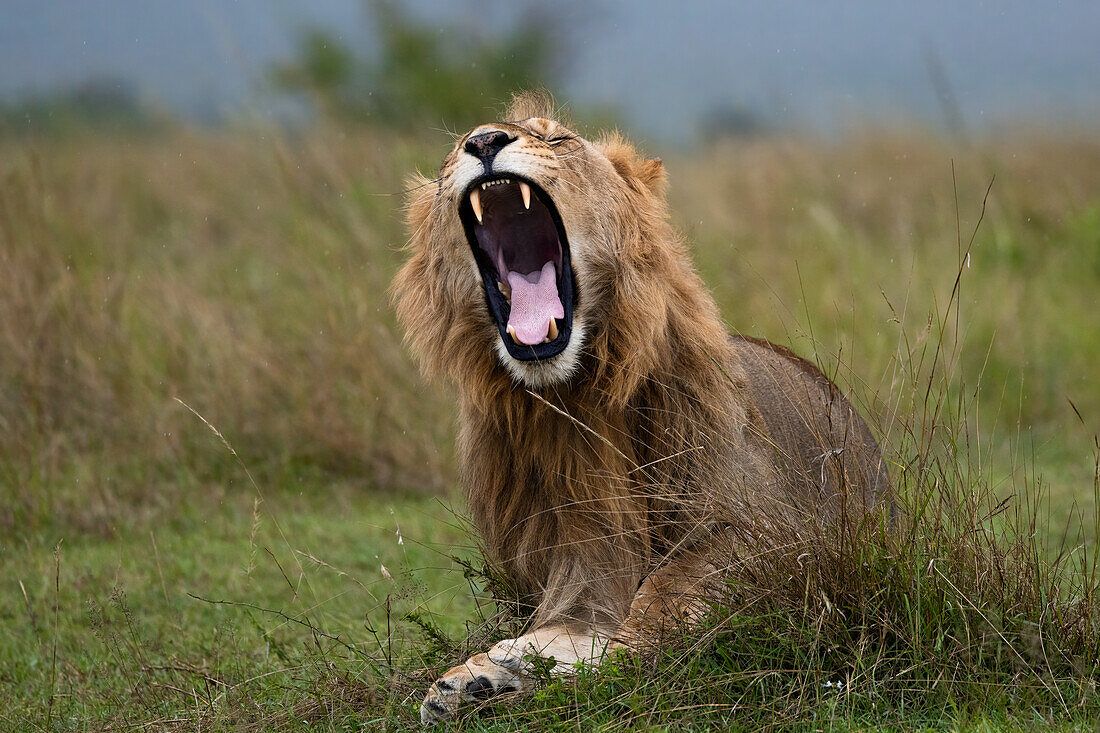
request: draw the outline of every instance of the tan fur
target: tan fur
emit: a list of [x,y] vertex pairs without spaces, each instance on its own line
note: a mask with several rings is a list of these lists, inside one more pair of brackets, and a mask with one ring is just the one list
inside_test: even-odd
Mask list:
[[[459,451],[469,506],[490,558],[499,563],[534,610],[533,629],[563,623],[613,634],[625,623],[643,580],[691,548],[717,547],[732,518],[758,517],[758,526],[795,514],[833,513],[814,472],[835,477],[827,488],[847,495],[847,481],[860,481],[859,503],[867,503],[887,485],[876,445],[865,425],[819,371],[769,345],[729,337],[713,300],[693,268],[686,246],[668,223],[666,174],[659,160],[643,160],[621,136],[612,133],[590,144],[556,123],[548,97],[519,97],[501,122],[490,126],[519,136],[508,158],[553,198],[567,231],[578,285],[577,319],[584,324],[583,344],[568,377],[540,387],[521,382],[493,346],[500,338],[487,310],[458,215],[464,166],[461,140],[444,162],[438,179],[415,178],[408,212],[409,258],[392,285],[399,317],[411,349],[428,375],[450,381],[460,408]],[[679,583],[653,576],[644,593]]]

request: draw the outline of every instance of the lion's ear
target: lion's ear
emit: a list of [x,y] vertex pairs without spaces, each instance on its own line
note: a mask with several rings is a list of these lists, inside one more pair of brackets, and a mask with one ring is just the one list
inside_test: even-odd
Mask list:
[[664,196],[668,182],[667,174],[660,157],[645,160],[636,167],[635,174],[640,181],[654,193],[660,196]]
[[637,187],[646,189],[660,197],[664,197],[667,181],[667,177],[660,158],[645,160],[640,159],[634,147],[617,133],[610,133],[600,140],[598,145],[620,176]]

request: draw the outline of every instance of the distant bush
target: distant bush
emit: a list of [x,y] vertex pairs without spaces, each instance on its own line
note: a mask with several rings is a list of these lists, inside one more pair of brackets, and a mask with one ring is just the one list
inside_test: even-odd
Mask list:
[[47,95],[32,95],[18,97],[0,106],[0,135],[43,134],[66,134],[75,130],[116,131],[132,132],[151,128],[156,124],[157,116],[141,102],[132,88],[118,81],[103,78],[94,79],[69,89]]
[[274,67],[271,75],[277,89],[306,96],[323,115],[343,120],[368,120],[390,126],[431,123],[462,129],[483,120],[487,111],[499,107],[516,89],[554,85],[561,65],[561,46],[557,24],[540,8],[527,9],[507,31],[500,34],[481,34],[467,27],[453,26],[441,29],[437,24],[419,20],[392,2],[375,0],[366,5],[376,31],[378,52],[372,61],[358,55],[330,31],[311,27],[300,35],[297,59]]

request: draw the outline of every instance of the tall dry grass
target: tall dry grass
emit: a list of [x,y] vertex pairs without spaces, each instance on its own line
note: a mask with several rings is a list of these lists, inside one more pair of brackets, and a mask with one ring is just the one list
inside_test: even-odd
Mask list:
[[48,521],[97,531],[166,506],[176,506],[193,491],[220,492],[232,478],[226,453],[174,398],[179,398],[218,425],[255,473],[284,482],[316,472],[378,488],[440,492],[447,481],[449,408],[444,401],[421,398],[424,389],[399,344],[385,293],[401,244],[399,182],[421,153],[406,142],[364,135],[352,141],[325,134],[297,141],[259,135],[194,135],[185,132],[133,141],[91,138],[7,146],[0,155],[0,350],[0,476],[4,485],[0,524],[23,531]]
[[[440,491],[452,485],[449,400],[423,386],[400,345],[385,294],[404,236],[400,221],[402,177],[416,165],[431,170],[450,143],[442,136],[414,139],[322,129],[295,138],[260,132],[198,133],[184,130],[132,140],[98,136],[6,142],[0,146],[0,387],[0,525],[23,532],[48,524],[95,531],[231,490],[240,479],[225,452],[174,397],[211,419],[269,485],[291,485],[311,475],[376,489]],[[1032,451],[1063,514],[1074,496],[1090,500],[1091,447],[1100,401],[1091,366],[1100,359],[1095,323],[1100,265],[1100,138],[1018,134],[961,148],[918,134],[870,133],[844,141],[764,139],[722,143],[700,153],[669,159],[674,218],[696,247],[697,259],[732,328],[788,344],[820,361],[863,401],[890,443],[916,406],[898,399],[931,368],[929,316],[948,298],[960,254],[957,232],[971,232],[988,182],[997,179],[961,285],[959,315],[948,324],[948,343],[958,343],[951,389],[963,395],[983,386],[973,429],[988,448],[977,465],[1005,477],[1016,445]]]

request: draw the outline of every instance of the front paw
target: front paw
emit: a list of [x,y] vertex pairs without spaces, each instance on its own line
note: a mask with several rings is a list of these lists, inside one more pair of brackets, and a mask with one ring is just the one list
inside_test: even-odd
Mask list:
[[422,724],[427,725],[456,718],[464,704],[481,702],[506,692],[520,692],[523,687],[523,680],[520,675],[492,661],[487,654],[482,653],[451,669],[433,684],[420,708]]

